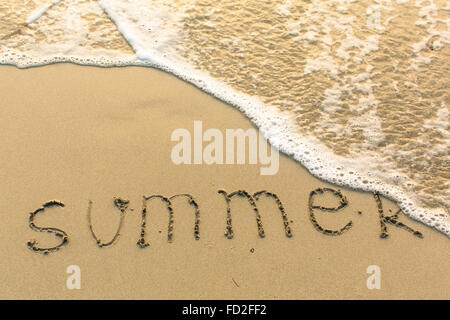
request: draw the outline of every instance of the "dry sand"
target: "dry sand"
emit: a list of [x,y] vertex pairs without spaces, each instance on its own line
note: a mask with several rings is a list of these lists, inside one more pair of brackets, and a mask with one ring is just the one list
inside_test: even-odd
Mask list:
[[[372,195],[341,188],[350,205],[338,213],[317,213],[317,219],[326,227],[335,228],[353,220],[353,227],[341,236],[327,236],[317,231],[309,219],[308,206],[309,192],[320,187],[338,188],[313,177],[299,163],[281,155],[279,173],[273,176],[261,176],[257,165],[208,166],[204,165],[174,165],[170,159],[172,130],[179,128],[192,129],[194,120],[202,120],[204,128],[252,128],[251,122],[238,111],[178,79],[157,70],[133,67],[105,69],[62,64],[24,70],[6,66],[0,67],[1,83],[0,133],[1,221],[0,227],[1,277],[0,298],[123,299],[182,299],[187,298],[226,299],[405,298],[450,298],[450,243],[447,237],[401,214],[399,220],[424,234],[423,240],[395,226],[388,225],[389,239],[381,239],[377,207]],[[254,215],[244,199],[233,200],[232,209],[235,238],[231,240],[225,238],[226,206],[223,196],[217,193],[220,188],[230,192],[241,189],[253,192],[265,189],[276,193],[282,201],[291,224],[293,238],[285,237],[280,213],[271,200],[260,200],[259,206],[266,237],[259,239]],[[194,212],[183,200],[174,200],[174,238],[172,244],[167,241],[167,212],[159,202],[152,203],[147,224],[147,238],[151,246],[139,249],[135,243],[139,238],[143,195],[162,194],[168,196],[186,192],[194,196],[200,208],[200,240],[196,241],[193,234]],[[53,198],[65,202],[65,208],[49,210],[36,216],[36,225],[60,228],[69,234],[69,243],[58,251],[45,256],[27,249],[27,240],[37,239],[40,246],[54,246],[60,241],[51,234],[35,232],[28,227],[29,213]],[[92,200],[92,224],[97,236],[106,242],[112,238],[119,223],[120,211],[112,206],[115,195],[130,200],[119,239],[113,246],[98,248],[90,233],[87,220],[88,201]],[[81,290],[66,289],[66,267],[77,264],[81,269]],[[369,290],[366,286],[368,265],[378,265],[381,269],[381,290]],[[390,201],[382,199],[386,211],[396,208]],[[334,202],[324,198],[322,204]]]

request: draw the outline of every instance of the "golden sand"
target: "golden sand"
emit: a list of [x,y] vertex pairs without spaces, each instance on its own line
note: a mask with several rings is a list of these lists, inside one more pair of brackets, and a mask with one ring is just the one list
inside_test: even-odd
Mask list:
[[[311,191],[321,188],[339,189],[312,176],[296,162],[282,155],[278,175],[261,176],[256,165],[174,165],[170,159],[172,131],[178,128],[191,128],[194,120],[202,120],[205,126],[222,130],[229,128],[251,128],[251,123],[240,112],[178,79],[157,70],[133,67],[105,69],[62,64],[24,70],[4,66],[0,68],[1,84],[0,132],[1,158],[0,244],[2,253],[0,298],[104,298],[108,299],[217,298],[241,299],[276,298],[296,299],[307,298],[448,298],[450,247],[446,236],[401,214],[397,220],[424,235],[422,239],[388,221],[385,225],[389,237],[382,239],[378,207],[373,195],[341,188],[339,198],[329,192],[315,194],[313,205],[308,205]],[[192,195],[199,209],[197,225],[195,208],[183,197],[173,199],[172,230],[168,229],[169,215],[163,202],[153,201],[147,208],[145,241],[150,245],[142,248],[136,245],[141,236],[143,196],[160,195],[167,197],[186,193]],[[33,221],[38,228],[53,227],[66,232],[69,241],[58,250],[45,255],[27,248],[27,242],[35,238],[37,247],[55,247],[62,241],[54,233],[38,232],[29,227],[30,214],[47,202],[56,199],[65,205],[46,208],[35,216]],[[257,202],[259,218],[265,235],[262,239],[252,208],[246,199],[233,198],[229,204],[219,190],[231,193],[242,189],[252,195],[262,189],[277,195],[282,206],[270,196],[261,196]],[[81,290],[66,289],[66,267],[77,264],[81,270]],[[381,290],[368,290],[366,268],[374,264],[381,268]],[[311,220],[309,207],[313,207],[316,223],[328,230],[340,229],[352,221],[351,228],[333,236],[323,234]],[[227,239],[227,205],[231,206],[233,238]],[[389,216],[398,210],[393,204],[381,198],[384,213]],[[341,210],[333,212],[319,209],[343,205]],[[120,236],[113,238],[120,225]],[[168,231],[173,234],[168,242]]]

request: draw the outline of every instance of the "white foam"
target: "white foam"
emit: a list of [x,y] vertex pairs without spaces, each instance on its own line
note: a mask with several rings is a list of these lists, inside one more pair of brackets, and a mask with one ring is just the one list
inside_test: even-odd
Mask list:
[[[412,217],[436,228],[446,234],[450,236],[450,219],[443,209],[431,210],[419,207],[397,184],[406,178],[396,172],[387,182],[382,175],[376,175],[377,169],[375,164],[367,166],[374,161],[372,157],[364,161],[364,157],[358,156],[359,165],[350,159],[338,156],[333,153],[313,137],[307,137],[299,135],[295,119],[289,114],[284,114],[276,108],[270,108],[257,98],[242,94],[222,82],[215,79],[205,72],[201,72],[186,64],[172,52],[162,55],[152,46],[151,36],[144,35],[136,40],[133,35],[142,34],[140,30],[136,30],[134,26],[130,26],[128,17],[111,2],[119,3],[121,1],[105,0],[100,0],[100,4],[116,23],[123,34],[130,42],[137,53],[139,58],[176,75],[236,107],[245,113],[260,129],[263,134],[273,146],[285,153],[290,155],[307,167],[312,174],[331,182],[353,188],[379,192],[395,200],[405,213]],[[375,143],[382,139],[380,124],[374,112],[375,108],[369,113],[364,116],[364,133],[370,142]],[[331,73],[335,73],[335,67],[330,67],[330,61],[326,56],[322,56],[308,62],[305,73],[312,72],[325,68],[330,69]],[[360,57],[364,57],[371,51],[377,49],[377,39],[375,35],[366,42],[358,44],[361,48]],[[306,38],[312,41],[312,37]]]
[[277,7],[277,11],[282,15],[286,16],[290,16],[291,15],[290,10],[292,5],[291,0],[286,0],[286,2],[284,4],[280,5]]
[[[244,112],[259,128],[272,145],[302,163],[313,175],[336,184],[362,190],[380,193],[395,201],[406,214],[433,227],[450,236],[450,218],[443,209],[430,209],[421,207],[405,186],[414,184],[411,180],[391,167],[389,172],[382,172],[376,160],[380,157],[372,151],[372,146],[383,140],[381,125],[376,113],[378,103],[373,94],[372,69],[369,65],[364,73],[347,77],[347,84],[342,83],[325,91],[326,98],[322,105],[329,116],[339,110],[342,91],[348,92],[354,89],[362,92],[365,96],[359,99],[358,106],[353,106],[360,116],[345,128],[333,122],[331,115],[326,122],[338,134],[345,134],[352,127],[358,127],[366,137],[364,146],[367,154],[353,154],[349,157],[342,157],[335,154],[314,137],[300,134],[295,117],[290,113],[285,113],[264,103],[260,98],[244,94],[205,72],[197,69],[186,61],[174,47],[184,35],[180,26],[180,22],[189,6],[175,8],[171,1],[110,0],[99,0],[99,4],[117,26],[120,32],[127,40],[135,52],[133,55],[116,52],[98,50],[93,53],[93,49],[78,45],[79,40],[68,37],[66,42],[67,46],[29,47],[26,52],[17,50],[0,45],[0,64],[14,64],[20,67],[66,61],[82,64],[91,64],[104,66],[119,65],[143,65],[159,68],[176,75]],[[311,42],[319,41],[325,48],[320,54],[307,60],[304,74],[322,71],[327,72],[337,81],[341,81],[338,76],[338,72],[345,72],[347,67],[341,67],[331,57],[327,48],[332,43],[327,35],[332,26],[343,31],[346,35],[338,49],[338,58],[356,63],[378,49],[378,34],[374,34],[363,40],[356,37],[348,26],[355,18],[342,16],[338,19],[331,19],[319,29],[300,30],[300,22],[290,22],[289,32],[294,35],[298,35],[298,40],[305,40]],[[389,1],[376,0],[374,5],[367,12],[368,17],[367,26],[377,32],[383,32],[386,27],[380,14],[393,11]],[[437,119],[426,124],[431,129],[437,128],[443,132],[448,131],[448,111],[444,105],[437,115]],[[326,4],[313,0],[312,11],[306,13],[312,15],[326,9]],[[288,0],[279,8],[281,15],[290,16],[290,4]],[[50,8],[31,14],[27,21],[35,22]],[[345,12],[348,5],[354,1],[343,1],[339,2],[339,10]],[[433,7],[420,12],[425,19],[433,14]],[[422,42],[415,47],[418,53],[424,46]],[[207,22],[205,26],[213,28],[215,23]],[[409,1],[397,0],[398,5]],[[356,54],[349,55],[350,50],[356,50]],[[441,147],[432,152],[443,152]]]
[[38,19],[44,14],[53,6],[61,2],[61,0],[53,0],[47,4],[34,10],[28,17],[26,21],[26,24],[30,24],[34,22]]

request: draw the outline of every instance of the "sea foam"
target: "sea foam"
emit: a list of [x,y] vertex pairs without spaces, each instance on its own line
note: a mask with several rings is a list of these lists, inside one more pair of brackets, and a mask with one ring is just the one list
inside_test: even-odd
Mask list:
[[450,3],[445,1],[335,0],[248,2],[245,8],[238,0],[214,1],[186,1],[100,0],[96,1],[42,1],[17,15],[13,7],[5,17],[16,21],[19,32],[0,34],[0,63],[26,67],[66,61],[100,66],[137,65],[156,67],[176,75],[244,112],[259,128],[272,145],[300,162],[315,176],[336,184],[366,191],[378,192],[395,201],[406,214],[450,236],[449,149],[449,52]]

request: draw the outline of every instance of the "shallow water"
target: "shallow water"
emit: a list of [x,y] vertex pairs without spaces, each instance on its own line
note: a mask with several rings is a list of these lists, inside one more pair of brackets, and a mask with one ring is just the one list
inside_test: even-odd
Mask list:
[[237,107],[251,118],[273,145],[298,160],[315,175],[331,182],[365,190],[377,191],[397,201],[406,214],[450,235],[450,158],[448,153],[450,141],[449,123],[450,51],[450,1],[380,0],[243,1],[231,0],[216,1],[72,0],[51,1],[37,0],[0,0],[0,63],[24,67],[63,61],[106,66],[117,65],[144,65],[158,67],[177,75]]

